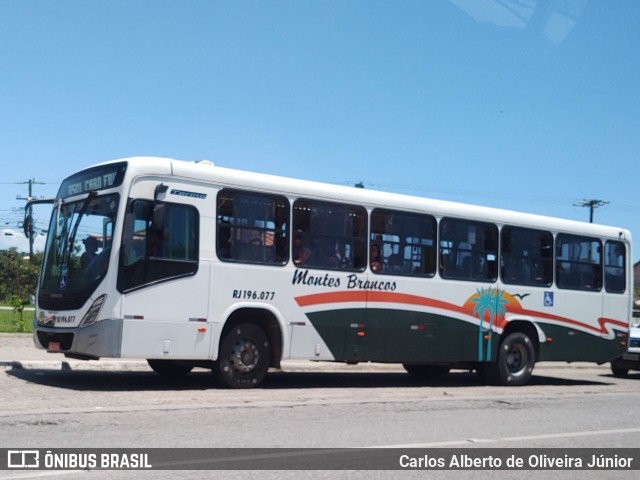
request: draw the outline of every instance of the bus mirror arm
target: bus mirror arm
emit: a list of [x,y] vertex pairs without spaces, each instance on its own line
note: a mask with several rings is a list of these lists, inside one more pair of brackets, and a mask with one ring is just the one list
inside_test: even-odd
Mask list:
[[25,206],[25,213],[23,223],[23,230],[26,238],[29,239],[33,236],[33,229],[34,227],[32,213],[32,206],[39,204],[54,204],[56,200],[53,198],[49,198],[47,199],[29,199]]
[[160,183],[160,184],[156,186],[154,193],[154,201],[158,201],[160,195],[166,193],[169,187],[168,186],[163,184],[164,183]]

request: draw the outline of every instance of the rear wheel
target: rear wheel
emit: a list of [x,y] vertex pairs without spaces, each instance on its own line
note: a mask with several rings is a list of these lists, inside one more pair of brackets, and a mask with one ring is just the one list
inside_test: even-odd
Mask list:
[[448,374],[450,369],[449,365],[431,365],[409,364],[403,364],[404,369],[413,377],[422,381],[428,381],[442,377]]
[[177,361],[157,359],[148,359],[147,361],[152,370],[162,376],[168,378],[178,378],[186,376],[192,370],[193,366],[188,364]]
[[244,323],[233,327],[227,331],[221,342],[219,354],[212,371],[217,380],[227,387],[234,388],[252,388],[260,384],[267,374],[270,361],[270,345],[265,331],[257,325],[249,323]]
[[619,377],[623,377],[627,376],[629,369],[622,366],[620,364],[617,360],[613,360],[611,363],[611,370],[614,376]]
[[480,373],[485,382],[496,385],[513,386],[518,386],[525,385],[530,380],[535,363],[535,350],[533,342],[527,334],[520,332],[515,332],[508,335],[502,342],[498,350],[497,358],[495,362],[483,364],[480,368]]

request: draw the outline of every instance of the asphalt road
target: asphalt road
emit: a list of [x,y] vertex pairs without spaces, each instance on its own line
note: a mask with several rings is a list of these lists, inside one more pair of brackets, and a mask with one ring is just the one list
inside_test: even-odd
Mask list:
[[[177,382],[165,382],[141,362],[120,361],[100,362],[66,362],[55,356],[32,350],[28,336],[0,336],[0,359],[5,371],[0,370],[0,445],[9,448],[133,448],[294,447],[343,448],[363,447],[491,449],[520,448],[588,448],[638,447],[640,443],[640,373],[621,379],[611,376],[608,367],[585,364],[537,364],[531,384],[524,387],[493,387],[480,384],[475,375],[457,370],[442,380],[428,385],[416,382],[398,366],[364,365],[353,366],[299,362],[284,362],[284,372],[270,373],[262,388],[242,391],[222,389],[213,384],[210,373],[202,369]],[[633,478],[637,472],[607,471],[531,471],[428,471],[428,478],[535,478],[542,474],[552,478]],[[255,475],[259,478],[427,478],[427,472],[415,471],[346,472],[329,470],[303,472],[265,471]],[[221,477],[220,472],[189,471],[119,472],[50,472],[68,478],[134,478],[198,478]],[[0,472],[0,478],[39,478],[43,472]],[[224,478],[246,478],[245,471],[224,472]]]

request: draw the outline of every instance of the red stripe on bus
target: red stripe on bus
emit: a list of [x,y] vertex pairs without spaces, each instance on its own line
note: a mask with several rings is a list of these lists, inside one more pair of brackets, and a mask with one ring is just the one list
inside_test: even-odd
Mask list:
[[315,294],[294,298],[300,307],[333,303],[356,302],[367,302],[367,292],[360,290],[358,291],[348,291],[334,292]]
[[609,333],[606,327],[607,324],[611,324],[619,327],[626,328],[627,326],[625,323],[618,320],[600,317],[598,321],[600,328],[595,327],[591,325],[564,317],[557,316],[552,314],[531,310],[512,308],[507,311],[510,313],[521,314],[534,317],[548,319],[591,330],[595,332],[606,334]]
[[388,292],[377,292],[358,290],[360,291],[350,291],[319,293],[294,298],[300,307],[316,305],[350,302],[376,302],[395,303],[424,306],[437,308],[454,311],[461,313],[468,314],[467,310],[462,307],[438,300],[408,294]]

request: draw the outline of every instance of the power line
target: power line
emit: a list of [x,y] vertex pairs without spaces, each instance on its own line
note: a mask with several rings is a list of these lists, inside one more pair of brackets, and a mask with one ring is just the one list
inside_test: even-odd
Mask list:
[[579,207],[588,207],[590,212],[589,217],[589,223],[593,223],[594,210],[605,205],[609,204],[609,202],[604,200],[596,199],[590,199],[588,200],[586,199],[579,203],[575,203],[572,205]]

